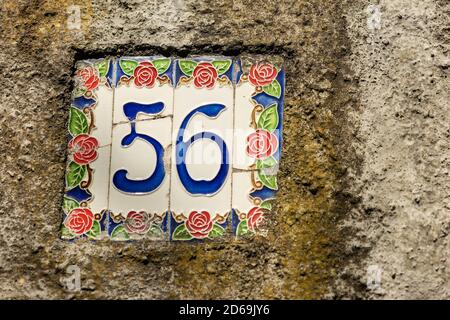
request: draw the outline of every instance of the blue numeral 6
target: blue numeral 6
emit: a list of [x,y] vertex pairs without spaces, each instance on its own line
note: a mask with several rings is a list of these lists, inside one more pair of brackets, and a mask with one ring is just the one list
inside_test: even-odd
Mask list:
[[[228,158],[229,156],[227,146],[221,137],[211,132],[203,132],[195,134],[185,142],[183,140],[183,133],[187,126],[189,121],[195,114],[200,113],[212,118],[217,117],[225,108],[225,106],[221,104],[208,104],[199,107],[191,111],[185,118],[182,123],[178,132],[176,146],[176,165],[178,174],[184,188],[190,193],[196,195],[210,195],[215,193],[221,188],[225,181],[229,170]],[[188,148],[198,139],[209,139],[217,144],[221,151],[222,159],[219,171],[212,180],[196,180],[192,179],[187,170],[185,159]]]

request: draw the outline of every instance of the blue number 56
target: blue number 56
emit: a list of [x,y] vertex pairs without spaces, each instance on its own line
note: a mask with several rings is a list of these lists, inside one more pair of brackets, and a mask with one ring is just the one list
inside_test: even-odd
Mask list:
[[[217,117],[226,107],[221,104],[206,104],[191,111],[182,122],[177,135],[176,142],[175,158],[177,171],[182,184],[189,193],[196,195],[210,195],[215,193],[220,190],[226,179],[229,169],[229,153],[226,144],[222,138],[216,134],[209,132],[201,132],[194,135],[186,141],[183,140],[184,132],[189,122],[197,113],[206,115],[208,117],[213,118]],[[160,143],[155,139],[147,135],[135,132],[135,123],[131,122],[131,132],[122,139],[122,147],[129,147],[135,139],[141,139],[146,141],[152,145],[156,153],[156,165],[154,171],[147,179],[139,180],[135,180],[127,178],[128,171],[124,169],[119,170],[114,173],[113,179],[113,183],[116,188],[124,192],[136,194],[143,193],[149,193],[155,190],[162,184],[165,174],[163,159],[164,159],[164,149]],[[189,174],[186,164],[186,156],[188,148],[198,139],[208,139],[216,143],[220,149],[221,153],[221,163],[219,171],[212,180],[194,180]],[[124,105],[124,112],[129,120],[133,122],[140,111],[147,114],[159,114],[163,109],[165,105],[161,102],[150,104],[142,104],[131,102]]]

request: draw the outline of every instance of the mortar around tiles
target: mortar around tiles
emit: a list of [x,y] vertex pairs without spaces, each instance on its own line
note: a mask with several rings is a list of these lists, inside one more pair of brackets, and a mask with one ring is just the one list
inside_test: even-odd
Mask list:
[[[270,216],[271,204],[277,188],[276,171],[280,157],[282,110],[284,87],[284,72],[278,63],[277,68],[265,60],[243,60],[226,57],[208,57],[177,59],[158,57],[125,57],[117,59],[88,61],[81,62],[82,69],[77,71],[77,87],[74,91],[74,108],[82,112],[73,112],[69,121],[69,132],[73,141],[79,134],[96,139],[98,148],[89,144],[68,153],[97,153],[97,158],[78,163],[70,156],[67,177],[73,176],[74,167],[84,175],[81,180],[71,178],[66,192],[64,210],[63,238],[80,238],[122,240],[145,239],[182,241],[212,239],[217,241],[228,239],[230,235],[240,238],[247,238],[263,233],[264,220]],[[76,92],[82,92],[81,96],[76,96]]]

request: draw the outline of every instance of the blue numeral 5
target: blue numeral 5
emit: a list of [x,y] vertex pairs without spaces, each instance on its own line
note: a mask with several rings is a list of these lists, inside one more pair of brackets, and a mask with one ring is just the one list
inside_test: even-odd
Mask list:
[[[121,140],[121,144],[123,147],[127,147],[131,145],[135,139],[141,139],[146,141],[152,145],[156,153],[156,166],[154,171],[148,179],[140,180],[133,180],[127,178],[128,171],[123,169],[116,171],[113,177],[113,183],[116,188],[124,192],[131,193],[149,193],[157,189],[163,181],[165,176],[165,172],[163,160],[164,156],[164,150],[161,144],[156,139],[144,134],[137,133],[135,127],[135,122],[131,122],[131,132]],[[135,120],[138,113],[141,112],[148,114],[159,114],[163,109],[165,105],[161,102],[150,104],[142,104],[132,102],[124,104],[124,112],[128,119],[131,121]]]

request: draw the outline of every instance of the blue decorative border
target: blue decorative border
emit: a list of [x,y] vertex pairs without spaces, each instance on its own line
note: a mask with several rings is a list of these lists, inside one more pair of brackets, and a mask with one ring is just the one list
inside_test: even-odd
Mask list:
[[[67,137],[68,141],[68,158],[65,177],[66,181],[62,207],[63,215],[61,227],[61,238],[68,240],[74,240],[80,238],[87,238],[91,240],[96,240],[102,238],[105,232],[108,221],[108,216],[105,211],[99,212],[91,212],[89,205],[92,199],[92,194],[89,189],[92,179],[91,175],[90,162],[96,161],[98,142],[90,133],[94,125],[91,109],[95,109],[97,102],[96,90],[101,85],[111,88],[113,71],[113,59],[103,59],[87,60],[77,64],[75,82],[71,103]],[[79,144],[87,140],[93,145],[92,153],[88,155],[79,154],[79,149],[70,150],[70,146]],[[74,223],[74,216],[78,216],[80,221],[84,221],[84,225],[79,223]]]
[[[269,62],[265,61],[253,61],[249,70],[244,70],[242,59],[236,61],[237,68],[236,77],[236,83],[248,81],[255,86],[255,90],[254,94],[251,98],[254,104],[254,108],[263,108],[259,112],[260,116],[270,106],[276,105],[278,120],[277,125],[273,132],[278,142],[276,152],[271,155],[278,166],[281,159],[282,147],[283,112],[285,88],[285,69],[281,66],[276,67]],[[248,196],[254,203],[254,207],[248,212],[239,213],[238,208],[232,208],[231,219],[231,226],[233,234],[238,238],[242,238],[251,237],[258,233],[258,224],[264,220],[264,216],[268,214],[272,208],[270,201],[275,198],[278,187],[274,188],[272,185],[270,188],[256,178],[263,169],[258,169],[257,166],[251,172],[252,185],[256,187],[249,191]],[[253,68],[256,69],[262,65],[269,70],[276,70],[276,76],[267,80],[272,82],[269,86],[263,87],[252,82],[250,75]],[[262,80],[267,81],[264,77],[267,76],[267,72],[262,72]],[[253,123],[257,119],[251,119]],[[274,178],[276,182],[276,172]]]
[[[151,62],[160,59],[168,59],[170,63],[167,69],[158,74],[156,81],[168,82],[174,87],[181,84],[182,77],[189,78],[181,69],[179,63],[180,59],[176,59],[159,56],[152,56],[148,57],[122,57],[115,59],[108,59],[108,71],[101,75],[101,84],[113,88],[121,85],[121,79],[132,82],[134,74],[130,75],[131,66],[127,73],[123,70],[120,62],[124,60],[131,60],[136,62],[138,66],[143,62]],[[279,120],[274,133],[278,140],[278,148],[272,156],[279,163],[282,151],[283,110],[285,89],[285,69],[279,68],[275,80],[279,83],[280,87],[279,97],[269,94],[256,85],[255,94],[251,97],[255,104],[261,106],[265,109],[276,103]],[[186,58],[199,63],[206,62],[210,63],[222,60],[232,60],[227,71],[219,75],[216,80],[222,79],[220,84],[226,83],[235,86],[242,81],[248,81],[248,73],[243,68],[241,59],[236,59],[228,57],[216,56],[212,57],[202,57]],[[117,227],[125,225],[125,217],[119,221],[115,220],[112,212],[106,210],[100,213],[96,213],[96,219],[100,226],[100,233],[95,237],[86,233],[76,237],[68,237],[63,234],[63,238],[70,240],[82,237],[93,239],[101,238],[101,234],[106,234],[109,238],[113,238],[113,232]],[[193,237],[189,239],[174,239],[173,234],[178,227],[186,223],[188,217],[184,217],[184,221],[176,221],[172,212],[164,212],[161,222],[157,225],[161,232],[161,237],[156,239],[173,241],[184,240],[192,242],[202,241]],[[96,103],[95,89],[85,91],[83,94],[75,94],[84,85],[79,80],[74,90],[74,94],[71,106],[83,112],[88,108],[92,108]],[[82,184],[67,189],[64,197],[73,200],[79,204],[81,208],[89,208],[89,203],[92,199],[92,195],[88,188],[81,185]],[[234,207],[227,215],[225,221],[213,222],[217,226],[216,230],[220,231],[219,227],[227,233],[230,228],[232,233],[239,238],[238,229],[243,220],[242,213],[240,217],[237,211]],[[249,197],[261,200],[259,209],[269,211],[271,206],[262,202],[275,198],[276,190],[263,186],[249,191]],[[123,238],[111,239],[126,241],[137,239],[149,238],[156,240],[153,236],[131,236]],[[104,59],[83,61],[83,66],[95,66]],[[63,216],[66,221],[69,212],[64,212]],[[75,135],[69,134],[67,139],[72,140]],[[216,238],[216,236],[212,237],[207,236],[203,239]]]

